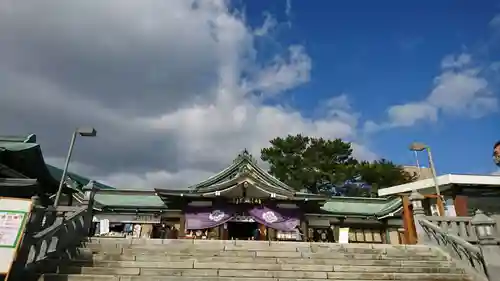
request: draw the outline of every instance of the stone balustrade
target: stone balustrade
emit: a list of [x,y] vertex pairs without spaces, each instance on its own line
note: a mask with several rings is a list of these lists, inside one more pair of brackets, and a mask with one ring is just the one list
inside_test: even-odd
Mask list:
[[418,243],[432,246],[436,246],[440,249],[448,253],[457,263],[462,265],[476,280],[486,280],[493,281],[500,280],[500,236],[497,229],[496,220],[485,215],[482,211],[478,210],[474,217],[447,217],[425,216],[422,206],[422,201],[424,198],[421,194],[414,190],[409,198],[413,206],[413,212]]
[[431,223],[438,226],[439,228],[448,233],[451,233],[472,244],[476,244],[478,241],[474,226],[471,224],[473,217],[453,217],[431,216],[425,216],[426,220]]
[[85,197],[81,205],[76,206],[40,207],[38,197],[32,197],[33,207],[27,223],[25,233],[10,273],[10,280],[36,280],[37,274],[40,272],[49,270],[50,260],[58,259],[61,260],[73,257],[78,254],[77,250],[80,244],[88,235],[92,220],[92,208],[96,189],[92,183],[84,188],[85,192]]
[[488,268],[484,256],[480,247],[472,244],[460,237],[452,233],[448,232],[426,218],[422,218],[418,220],[418,222],[424,231],[426,235],[419,235],[419,243],[436,246],[442,249],[455,259],[459,261],[462,266],[466,268],[468,267],[473,275],[477,275],[478,279],[486,278],[488,281],[489,275]]

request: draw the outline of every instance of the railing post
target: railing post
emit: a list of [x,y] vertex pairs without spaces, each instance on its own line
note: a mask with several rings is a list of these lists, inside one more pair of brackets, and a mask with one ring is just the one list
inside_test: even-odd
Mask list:
[[424,217],[425,213],[422,205],[422,201],[426,198],[416,190],[413,190],[409,197],[409,199],[412,205],[413,209],[413,219],[415,227],[416,237],[417,241],[413,241],[420,244],[424,243],[425,232],[421,225],[420,226],[419,219],[423,217]]
[[477,210],[475,215],[472,219],[471,223],[474,228],[479,242],[478,245],[482,252],[483,257],[485,262],[485,270],[488,277],[490,281],[496,281],[500,280],[500,249],[498,237],[498,233],[496,227],[496,221],[484,214],[481,210]]
[[90,234],[90,230],[92,222],[93,215],[94,199],[95,195],[98,190],[98,188],[95,184],[95,182],[91,180],[87,185],[83,187],[84,194],[84,198],[82,204],[82,205],[87,207],[87,209],[86,213],[84,217],[85,223],[85,227],[86,235]]

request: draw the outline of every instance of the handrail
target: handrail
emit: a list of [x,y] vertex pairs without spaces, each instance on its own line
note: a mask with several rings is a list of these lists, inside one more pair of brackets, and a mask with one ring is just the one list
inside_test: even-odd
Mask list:
[[95,191],[86,195],[85,199],[80,206],[66,206],[54,208],[50,207],[45,208],[38,205],[37,200],[33,197],[34,206],[27,223],[25,233],[11,271],[11,280],[30,280],[38,275],[41,271],[45,272],[49,272],[55,269],[50,261],[54,259],[63,259],[75,255],[80,244],[88,234],[92,218],[93,195]]
[[50,226],[37,233],[32,237],[35,239],[41,239],[41,238],[50,234],[53,234],[58,231],[60,227],[69,221],[73,220],[76,217],[78,217],[82,215],[87,211],[87,206],[83,206],[78,208],[75,212],[70,214],[68,217],[57,220]]
[[446,248],[451,256],[459,259],[465,262],[478,273],[485,276],[489,281],[489,275],[485,259],[482,251],[480,247],[473,245],[462,238],[454,234],[448,233],[438,226],[425,218],[419,218],[418,222],[425,232],[428,238],[434,242],[439,246]]

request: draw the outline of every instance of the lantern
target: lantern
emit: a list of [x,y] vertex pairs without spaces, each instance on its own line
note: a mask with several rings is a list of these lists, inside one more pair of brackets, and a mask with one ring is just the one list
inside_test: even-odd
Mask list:
[[471,223],[474,227],[479,240],[491,239],[494,238],[494,232],[496,221],[484,214],[481,210],[477,210],[474,217],[472,219]]

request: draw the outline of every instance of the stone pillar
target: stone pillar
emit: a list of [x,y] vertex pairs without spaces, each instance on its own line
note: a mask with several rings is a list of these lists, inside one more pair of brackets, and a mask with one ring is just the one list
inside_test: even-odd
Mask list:
[[500,247],[498,243],[499,236],[496,227],[496,221],[489,217],[484,214],[481,210],[477,210],[476,213],[471,222],[474,228],[479,242],[478,245],[481,249],[486,265],[486,270],[490,281],[496,281],[500,280]]
[[84,193],[84,198],[82,202],[82,206],[86,206],[87,207],[87,211],[84,218],[85,222],[85,228],[87,232],[87,234],[90,234],[91,224],[92,224],[94,203],[95,201],[94,199],[96,194],[98,190],[98,188],[95,184],[93,180],[89,181],[87,185],[82,188],[82,189]]
[[426,198],[416,190],[413,190],[409,197],[409,199],[412,205],[413,209],[413,217],[416,241],[413,242],[419,243],[423,243],[422,239],[419,238],[426,234],[419,222],[419,219],[424,217],[425,213],[423,208],[422,201]]

